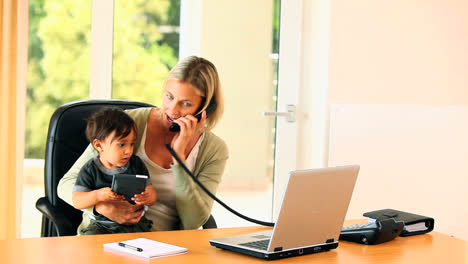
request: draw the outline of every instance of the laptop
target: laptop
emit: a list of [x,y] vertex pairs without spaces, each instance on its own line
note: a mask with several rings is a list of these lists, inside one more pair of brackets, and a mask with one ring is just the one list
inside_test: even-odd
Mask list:
[[359,170],[359,165],[293,171],[289,173],[289,178],[278,217],[273,230],[245,234],[235,236],[211,239],[210,244],[215,247],[267,260],[271,260],[321,252],[337,248],[339,236],[342,228]]

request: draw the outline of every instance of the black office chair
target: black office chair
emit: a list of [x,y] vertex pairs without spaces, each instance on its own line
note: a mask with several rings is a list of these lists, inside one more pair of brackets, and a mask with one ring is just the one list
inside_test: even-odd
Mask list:
[[[74,208],[58,197],[57,190],[58,183],[63,176],[71,167],[89,144],[85,134],[87,119],[90,115],[103,107],[108,106],[120,107],[123,109],[132,109],[142,107],[151,107],[152,105],[140,102],[120,100],[85,100],[64,104],[55,111],[50,120],[46,146],[44,178],[45,192],[45,197],[40,198],[36,203],[36,208],[43,214],[42,218],[41,237],[66,236],[77,235],[77,228],[82,220],[82,212]],[[210,215],[209,219],[203,226],[203,228],[217,228],[214,218]]]

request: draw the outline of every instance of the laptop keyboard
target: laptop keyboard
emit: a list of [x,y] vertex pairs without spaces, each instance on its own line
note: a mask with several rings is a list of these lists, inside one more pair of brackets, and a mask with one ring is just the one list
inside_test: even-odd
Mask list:
[[255,241],[239,244],[239,245],[252,248],[263,250],[267,250],[269,245],[270,239],[265,239],[267,240],[261,240]]

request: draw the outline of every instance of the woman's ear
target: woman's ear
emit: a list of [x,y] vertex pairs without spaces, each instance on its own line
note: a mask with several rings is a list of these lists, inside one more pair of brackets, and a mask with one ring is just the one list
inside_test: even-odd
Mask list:
[[100,154],[103,150],[103,145],[101,141],[97,139],[94,139],[92,143],[93,146]]

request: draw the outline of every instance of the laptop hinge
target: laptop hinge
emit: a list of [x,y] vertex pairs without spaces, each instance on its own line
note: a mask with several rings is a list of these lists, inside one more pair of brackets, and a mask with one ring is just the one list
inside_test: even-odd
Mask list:
[[284,249],[281,247],[276,247],[274,250],[274,252],[282,251]]
[[327,243],[333,243],[334,241],[334,240],[332,237],[331,239],[327,239],[326,242]]

